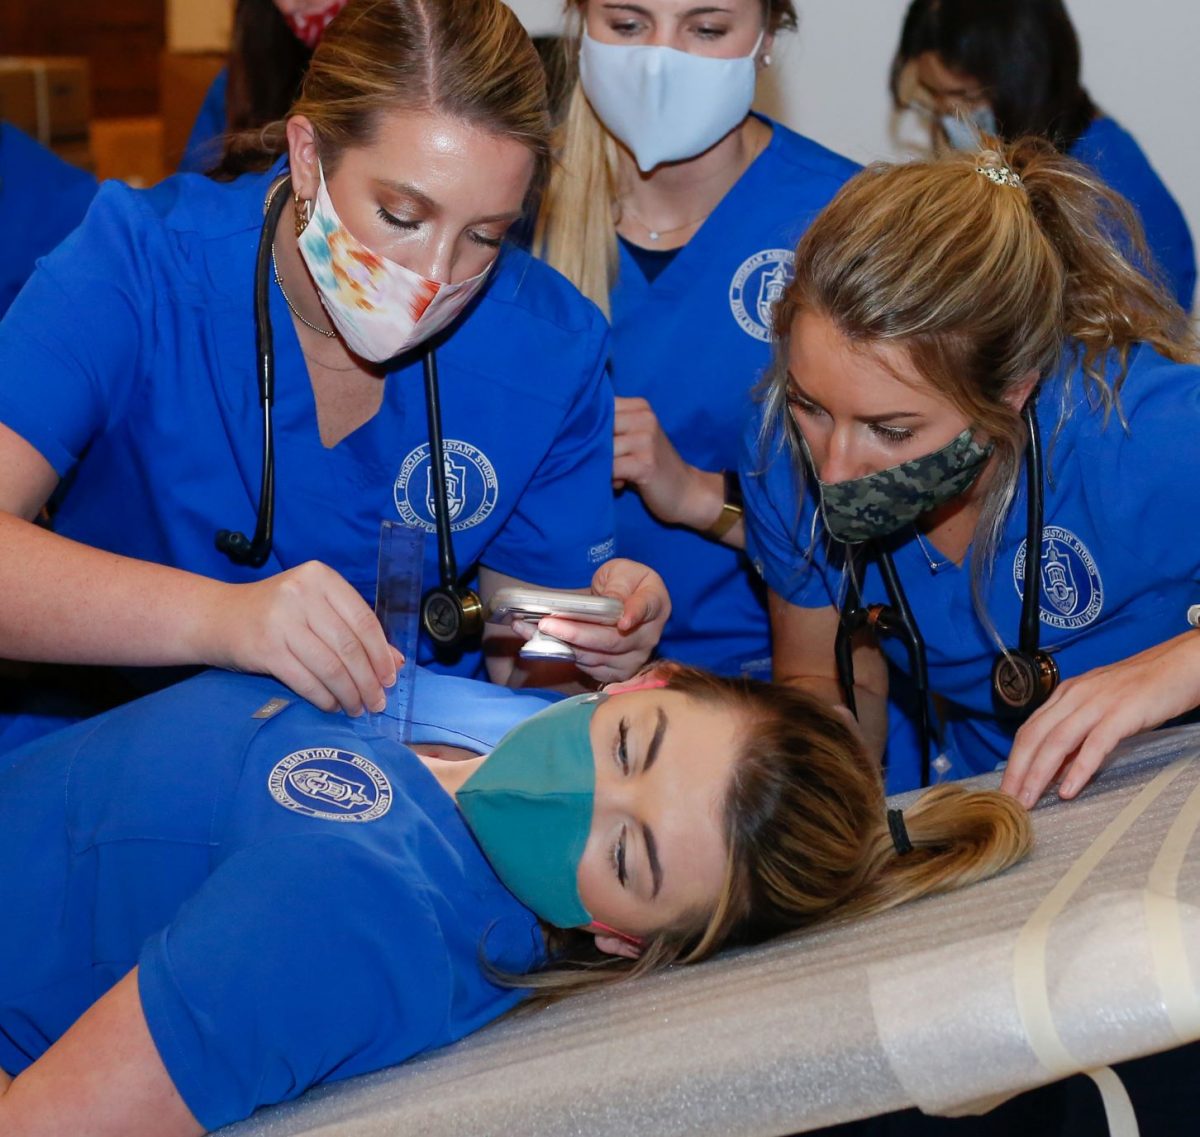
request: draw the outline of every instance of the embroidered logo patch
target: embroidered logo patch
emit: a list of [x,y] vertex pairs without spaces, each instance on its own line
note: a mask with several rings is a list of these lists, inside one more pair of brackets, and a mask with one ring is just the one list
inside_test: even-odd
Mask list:
[[384,774],[374,763],[359,755],[340,749],[319,747],[294,752],[276,764],[268,776],[268,788],[275,801],[283,807],[314,818],[339,822],[370,822],[386,814],[392,803],[392,787]]
[[[1093,556],[1080,539],[1069,530],[1055,526],[1045,526],[1042,531],[1040,617],[1043,624],[1061,630],[1073,630],[1087,626],[1096,620],[1103,608],[1103,583]],[[1013,574],[1015,590],[1023,600],[1025,579],[1026,542],[1022,541],[1014,560]]]
[[743,262],[732,279],[729,296],[732,313],[738,324],[746,333],[763,342],[769,342],[772,309],[782,296],[793,275],[794,253],[787,249],[767,249],[756,253]]
[[[493,511],[498,500],[499,488],[495,468],[485,454],[472,444],[454,439],[444,439],[444,462],[451,529],[456,532],[478,525]],[[411,450],[402,464],[394,486],[394,497],[397,510],[406,525],[435,532],[435,487],[428,443]]]

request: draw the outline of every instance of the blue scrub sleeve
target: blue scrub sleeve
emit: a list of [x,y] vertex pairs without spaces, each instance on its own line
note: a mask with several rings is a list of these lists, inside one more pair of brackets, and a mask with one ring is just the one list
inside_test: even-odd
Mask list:
[[78,460],[90,441],[121,413],[139,379],[146,372],[145,353],[156,326],[156,292],[146,267],[156,255],[158,222],[128,189],[110,181],[101,188],[81,226],[41,263],[0,324],[0,421],[35,447],[62,478]]
[[1083,483],[1093,516],[1104,519],[1106,537],[1124,548],[1130,563],[1144,566],[1147,590],[1155,580],[1194,581],[1200,586],[1200,543],[1195,538],[1195,520],[1200,514],[1200,479],[1197,475],[1197,450],[1200,437],[1200,367],[1175,364],[1156,357],[1154,365],[1144,366],[1150,349],[1143,345],[1122,390],[1122,402],[1128,421],[1127,428],[1113,412],[1103,430],[1090,433],[1077,441],[1082,468],[1088,472]]
[[841,577],[825,563],[823,531],[819,523],[814,530],[814,510],[807,494],[801,502],[792,453],[777,429],[761,441],[761,410],[756,410],[744,431],[738,474],[744,499],[746,551],[758,572],[776,595],[801,608],[824,608],[836,604],[836,586],[830,582]]
[[[598,312],[593,312],[589,331],[582,337],[579,389],[563,417],[555,443],[543,458],[506,523],[480,557],[481,563],[491,569],[535,585],[565,588],[587,588],[598,566],[615,555],[615,527],[612,489],[614,396],[606,371],[609,348],[607,328]],[[514,428],[513,445],[520,445],[520,425]]]
[[318,1082],[348,1077],[402,1061],[443,1038],[452,998],[452,976],[441,931],[422,889],[428,886],[416,866],[384,858],[343,837],[309,833],[281,838],[239,852],[220,866],[164,930],[146,942],[139,961],[139,994],[150,1033],[173,1083],[198,1121],[210,1130],[244,1117],[262,1105],[293,1099]]

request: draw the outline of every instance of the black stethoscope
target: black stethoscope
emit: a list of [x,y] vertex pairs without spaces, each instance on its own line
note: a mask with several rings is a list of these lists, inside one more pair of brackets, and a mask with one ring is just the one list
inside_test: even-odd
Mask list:
[[[848,706],[856,716],[852,639],[857,632],[867,627],[879,635],[897,635],[905,644],[919,704],[921,746],[921,784],[929,785],[931,744],[933,738],[926,648],[889,551],[870,542],[861,548],[850,545],[847,551],[847,584],[834,646],[838,678]],[[994,698],[1010,716],[1025,718],[1048,698],[1059,682],[1059,670],[1052,656],[1039,646],[1040,623],[1041,561],[1044,497],[1040,435],[1031,399],[1022,412],[1028,435],[1025,450],[1027,497],[1025,583],[1017,648],[1003,650],[995,658],[990,679]],[[871,555],[876,559],[891,603],[862,606],[860,565]]]
[[[216,547],[234,563],[260,569],[266,562],[272,549],[275,499],[273,427],[274,377],[273,335],[269,307],[272,243],[279,218],[290,197],[290,176],[284,175],[269,190],[264,207],[264,219],[257,251],[254,292],[259,397],[263,412],[262,478],[254,535],[249,539],[241,531],[219,530],[215,538]],[[431,348],[424,353],[424,381],[431,468],[435,487],[434,510],[438,548],[439,584],[426,592],[421,600],[421,624],[438,645],[452,648],[481,633],[484,624],[482,603],[476,591],[459,583],[452,539],[441,422],[439,386],[435,351]]]

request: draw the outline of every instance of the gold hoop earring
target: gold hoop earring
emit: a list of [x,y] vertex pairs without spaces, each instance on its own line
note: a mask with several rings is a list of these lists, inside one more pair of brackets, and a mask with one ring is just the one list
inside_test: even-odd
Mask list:
[[312,200],[304,199],[297,193],[294,198],[294,213],[296,237],[299,238],[304,232],[311,220],[312,212]]

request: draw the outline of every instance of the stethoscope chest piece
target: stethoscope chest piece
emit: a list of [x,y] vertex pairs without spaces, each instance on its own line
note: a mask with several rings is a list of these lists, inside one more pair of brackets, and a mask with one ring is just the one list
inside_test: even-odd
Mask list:
[[481,634],[484,624],[484,612],[481,600],[473,590],[460,587],[449,588],[439,586],[428,591],[423,599],[421,607],[421,620],[423,628],[433,641],[441,646],[452,646]]
[[995,660],[992,671],[992,689],[998,702],[1012,714],[1027,715],[1044,703],[1059,683],[1060,675],[1057,665],[1050,653],[1040,650],[1031,653],[1018,650],[1001,653]]

